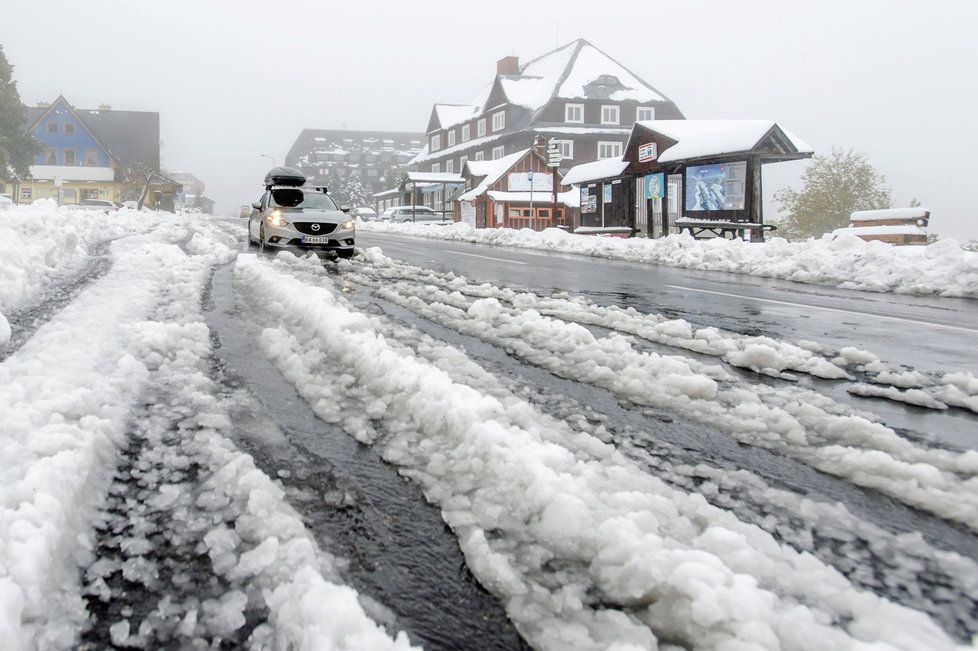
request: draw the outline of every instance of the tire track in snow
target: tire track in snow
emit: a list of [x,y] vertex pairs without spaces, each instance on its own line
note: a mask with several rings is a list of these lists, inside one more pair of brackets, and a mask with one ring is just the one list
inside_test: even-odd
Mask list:
[[260,469],[282,484],[290,503],[303,518],[307,528],[342,560],[345,581],[392,612],[391,618],[429,649],[520,649],[527,648],[497,600],[480,586],[468,570],[457,543],[437,509],[428,504],[416,486],[398,474],[375,450],[363,445],[334,424],[321,421],[255,345],[254,319],[259,315],[236,301],[229,266],[215,274],[208,295],[211,306],[206,318],[217,339],[215,372],[225,386],[237,445],[251,455]]
[[[782,542],[813,555],[842,572],[853,583],[909,607],[927,612],[963,642],[978,634],[978,556],[970,534],[948,527],[945,523],[819,473],[803,465],[760,450],[724,445],[725,435],[708,431],[675,415],[626,408],[611,393],[550,374],[487,343],[431,322],[396,304],[377,297],[348,293],[346,297],[363,310],[381,314],[394,324],[387,335],[430,360],[438,357],[430,349],[448,345],[462,351],[453,364],[440,367],[478,390],[502,397],[509,394],[528,401],[540,410],[615,445],[657,477],[682,490],[699,493],[716,506],[731,511],[742,520],[762,527]],[[466,357],[493,376],[493,382],[464,368]]]

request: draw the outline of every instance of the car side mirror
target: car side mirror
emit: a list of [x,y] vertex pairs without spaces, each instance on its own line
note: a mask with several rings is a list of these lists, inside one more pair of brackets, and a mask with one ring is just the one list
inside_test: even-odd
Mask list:
[[255,202],[253,203],[252,204],[252,209],[260,211],[261,209],[261,203],[259,202]]
[[345,213],[349,213],[350,212],[352,208],[348,206],[344,206],[346,207],[341,207],[340,210]]

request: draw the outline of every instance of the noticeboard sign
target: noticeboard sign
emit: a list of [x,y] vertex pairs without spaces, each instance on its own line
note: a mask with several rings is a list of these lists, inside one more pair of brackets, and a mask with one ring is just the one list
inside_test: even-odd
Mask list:
[[658,173],[645,176],[643,180],[643,184],[645,189],[645,199],[662,199],[664,195],[665,187],[664,173]]
[[655,142],[640,144],[638,151],[638,162],[642,163],[656,160],[657,156],[657,145]]
[[686,167],[685,183],[685,210],[690,211],[743,210],[745,206],[746,186],[746,161]]
[[612,203],[612,184],[603,184],[603,203]]
[[512,192],[539,191],[547,192],[552,191],[553,181],[553,177],[552,173],[536,173],[522,172],[508,174],[508,190]]

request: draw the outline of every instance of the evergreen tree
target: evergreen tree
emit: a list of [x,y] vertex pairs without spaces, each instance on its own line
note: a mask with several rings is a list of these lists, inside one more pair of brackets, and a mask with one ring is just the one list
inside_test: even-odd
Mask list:
[[340,182],[336,191],[336,199],[344,206],[356,207],[369,205],[368,201],[369,199],[367,191],[360,179],[358,174],[352,173]]
[[837,228],[847,227],[850,215],[853,211],[891,208],[891,195],[884,176],[876,171],[868,161],[865,154],[833,148],[829,157],[817,156],[802,176],[803,188],[799,193],[788,186],[775,193],[784,219],[778,226],[778,234],[789,239],[804,239],[808,237],[818,237]]
[[34,163],[34,156],[41,151],[41,144],[25,127],[27,116],[26,108],[20,98],[16,83],[12,78],[13,68],[7,60],[0,45],[0,182],[10,181],[14,176],[27,177],[29,173],[29,166]]

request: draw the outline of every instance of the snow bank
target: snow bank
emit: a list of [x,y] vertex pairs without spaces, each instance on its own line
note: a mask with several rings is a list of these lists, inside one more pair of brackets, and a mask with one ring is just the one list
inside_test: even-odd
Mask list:
[[693,269],[742,273],[807,283],[824,284],[859,290],[978,298],[978,253],[965,251],[954,240],[946,239],[925,247],[896,247],[880,242],[866,242],[854,236],[830,237],[802,242],[790,242],[776,237],[762,244],[723,239],[696,240],[687,234],[675,235],[660,239],[632,238],[628,239],[596,238],[566,233],[558,229],[535,232],[528,229],[478,229],[462,223],[439,229],[428,229],[412,224],[395,224],[367,222],[360,229],[369,232],[386,232],[423,237],[576,254]]
[[[457,535],[468,564],[481,582],[505,601],[508,612],[531,643],[541,649],[656,648],[656,634],[686,649],[824,649],[828,648],[951,649],[955,645],[925,616],[853,588],[840,574],[811,557],[783,546],[767,533],[709,505],[701,496],[672,489],[624,458],[616,449],[542,414],[520,399],[489,396],[451,378],[445,371],[387,340],[377,319],[355,311],[335,291],[301,281],[292,274],[306,264],[285,253],[272,262],[241,255],[235,271],[237,286],[273,325],[261,332],[261,346],[321,417],[340,424],[361,441],[382,447],[384,458],[421,483],[428,498],[441,506],[443,515]],[[481,327],[497,327],[540,344],[532,323],[487,323],[505,312],[497,302],[483,298],[468,309]],[[679,380],[672,390],[680,394],[709,396],[717,391],[711,380],[688,377],[680,363],[665,359],[654,362]],[[589,363],[576,349],[590,334],[582,330],[546,333],[565,355]],[[594,377],[614,373],[590,362]]]
[[31,205],[17,206],[4,212],[0,218],[0,313],[9,312],[10,308],[38,294],[56,278],[67,275],[80,268],[92,247],[98,243],[114,239],[126,234],[147,232],[165,219],[153,213],[139,213],[128,209],[110,214],[101,211],[75,210],[57,206],[53,200],[45,199]]
[[[208,554],[216,574],[235,582],[235,589],[191,612],[179,623],[184,637],[228,634],[245,624],[244,608],[266,607],[269,621],[255,629],[252,640],[279,648],[409,649],[406,634],[393,639],[361,609],[356,591],[336,583],[329,556],[320,552],[298,516],[286,503],[281,489],[226,438],[230,424],[215,396],[216,389],[206,375],[210,345],[209,332],[199,315],[200,298],[212,267],[235,258],[237,242],[210,224],[172,217],[151,233],[120,238],[111,244],[112,267],[0,364],[0,601],[0,636],[6,648],[68,648],[75,645],[88,617],[81,585],[83,569],[91,591],[107,599],[112,593],[104,578],[119,570],[131,582],[157,582],[151,559],[154,539],[140,534],[153,512],[174,510],[164,521],[189,532],[202,529],[199,554]],[[146,430],[143,488],[154,493],[144,504],[125,503],[136,513],[124,543],[129,561],[103,557],[96,563],[96,530],[122,447],[129,448],[134,427]],[[110,623],[112,642],[121,646],[145,644],[152,627],[148,618],[135,627],[127,618]],[[177,451],[161,442],[167,433],[167,419],[145,412],[159,405],[185,428]],[[201,485],[179,481],[193,458]],[[173,602],[165,601],[160,608],[172,615]]]

